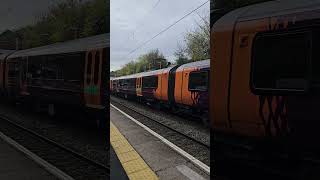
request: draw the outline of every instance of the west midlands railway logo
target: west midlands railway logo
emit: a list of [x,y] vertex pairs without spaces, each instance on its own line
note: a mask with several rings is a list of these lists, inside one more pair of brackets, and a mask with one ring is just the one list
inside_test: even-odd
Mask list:
[[84,90],[85,93],[90,94],[97,94],[98,93],[98,89],[97,86],[88,86],[90,87],[86,87]]

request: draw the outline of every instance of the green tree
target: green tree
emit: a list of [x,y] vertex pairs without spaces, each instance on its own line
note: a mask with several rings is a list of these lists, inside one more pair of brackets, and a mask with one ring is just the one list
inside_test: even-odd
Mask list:
[[182,45],[178,43],[177,48],[174,54],[176,58],[176,63],[179,64],[183,64],[192,61],[197,61],[207,59],[211,58],[210,57],[210,29],[209,14],[204,17],[200,16],[202,20],[200,23],[196,22],[199,26],[192,31],[186,33],[184,40],[185,46],[182,46]]
[[168,62],[167,61],[164,57],[162,53],[157,49],[149,51],[147,54],[142,55],[138,58],[138,62],[140,62],[140,68],[139,70],[138,68],[137,72],[142,72],[142,68],[145,67],[147,67],[144,69],[150,70],[154,70],[162,68],[166,66]]
[[[26,26],[13,31],[22,38],[22,47],[23,49],[35,47],[53,43],[91,36],[109,32],[109,0],[93,0],[89,1],[77,0],[66,0],[64,1],[56,1],[56,3],[49,8],[48,12],[39,14],[36,17],[36,23],[31,25]],[[12,36],[7,33],[0,35],[0,37],[7,37]],[[15,43],[15,39],[11,38],[12,43]]]
[[162,53],[157,49],[154,49],[145,54],[141,55],[137,60],[138,61],[131,61],[123,66],[122,68],[116,71],[114,71],[114,73],[116,76],[120,76],[132,74],[146,71],[150,70],[154,70],[162,68],[164,68],[167,66],[168,62],[164,57]]
[[176,63],[177,65],[181,65],[189,62],[191,60],[188,60],[185,50],[185,46],[184,48],[179,42],[177,45],[177,48],[175,52],[174,51],[174,55],[177,59],[176,58]]

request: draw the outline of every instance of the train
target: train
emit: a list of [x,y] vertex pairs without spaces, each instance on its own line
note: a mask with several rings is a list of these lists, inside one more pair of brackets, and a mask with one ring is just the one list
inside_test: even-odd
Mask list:
[[208,111],[208,96],[210,60],[203,60],[180,65],[176,65],[161,69],[112,78],[110,80],[110,90],[112,94],[126,98],[133,98],[140,102],[146,102],[160,108],[163,107],[168,108],[176,112],[178,111],[191,112],[195,115],[201,118],[204,124],[209,124]]
[[21,102],[28,103],[33,106],[38,108],[46,109],[49,115],[55,116],[58,109],[69,109],[73,108],[83,111],[96,121],[97,127],[103,129],[107,129],[108,105],[109,96],[107,84],[108,82],[110,45],[109,42],[109,34],[101,34],[95,36],[56,43],[44,46],[21,50],[11,51],[4,51],[0,55],[0,98],[12,102]]
[[[236,9],[226,14],[214,23],[211,30],[211,47],[209,109],[214,148],[213,150],[216,173],[229,170],[229,175],[232,169],[240,169],[241,165],[233,165],[233,162],[253,162],[254,157],[260,163],[272,166],[281,172],[279,162],[285,162],[286,166],[299,166],[306,158],[304,152],[316,152],[320,149],[319,144],[314,139],[320,136],[319,106],[319,64],[318,60],[320,56],[320,3],[316,1],[270,1]],[[251,169],[247,174],[251,174],[255,171]],[[317,153],[311,153],[314,159]],[[220,164],[229,164],[224,166]]]

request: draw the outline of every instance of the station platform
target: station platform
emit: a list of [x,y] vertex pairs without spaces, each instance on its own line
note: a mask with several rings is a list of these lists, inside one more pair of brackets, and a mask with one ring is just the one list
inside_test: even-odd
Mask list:
[[[110,110],[110,138],[111,144],[114,149],[119,160],[125,172],[129,179],[163,179],[168,180],[172,179],[179,180],[201,180],[210,179],[210,176],[174,150],[143,128],[133,121],[131,119],[116,108],[111,105]],[[134,175],[139,173],[139,177]]]
[[29,158],[26,154],[23,153],[3,139],[3,136],[1,136],[0,141],[0,179],[7,180],[5,179],[16,180],[33,179],[50,180],[54,180],[59,179],[33,160]]

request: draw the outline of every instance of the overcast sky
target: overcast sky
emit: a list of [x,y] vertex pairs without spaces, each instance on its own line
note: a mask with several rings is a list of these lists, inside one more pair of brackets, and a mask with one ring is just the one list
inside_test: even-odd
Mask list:
[[7,29],[12,30],[27,25],[32,24],[36,21],[35,16],[39,14],[39,13],[43,13],[47,12],[49,6],[56,2],[57,1],[62,1],[60,0],[1,0],[0,3],[0,33]]
[[[173,61],[174,57],[173,54],[179,42],[183,43],[183,39],[186,32],[194,29],[198,26],[196,22],[202,21],[200,17],[195,13],[188,16],[170,29],[147,44],[132,54],[127,56],[128,53],[140,45],[145,41],[151,38],[162,30],[170,25],[200,5],[208,0],[126,0],[111,0],[110,4],[111,16],[111,27],[111,50],[110,65],[111,71],[119,69],[125,64],[132,60],[136,60],[139,55],[144,54],[153,49],[159,49],[169,61]],[[209,13],[210,3],[208,2],[196,12],[203,16]]]

